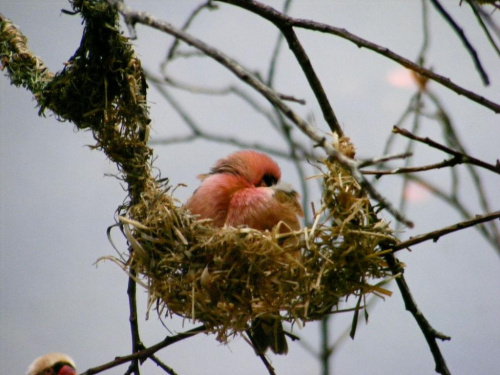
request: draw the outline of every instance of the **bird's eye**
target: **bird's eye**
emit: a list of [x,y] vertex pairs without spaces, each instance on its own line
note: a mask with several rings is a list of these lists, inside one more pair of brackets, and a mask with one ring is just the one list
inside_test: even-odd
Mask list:
[[278,180],[274,175],[270,174],[265,174],[262,179],[260,186],[265,186],[269,187],[276,184],[278,181]]

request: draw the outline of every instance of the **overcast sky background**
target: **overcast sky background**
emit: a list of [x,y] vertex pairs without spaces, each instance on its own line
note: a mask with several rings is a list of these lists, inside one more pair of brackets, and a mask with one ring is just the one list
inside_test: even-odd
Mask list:
[[[114,165],[101,153],[86,147],[95,144],[90,132],[75,132],[73,124],[57,122],[48,112],[46,118],[38,118],[36,104],[28,91],[11,86],[5,76],[0,77],[0,251],[0,367],[5,374],[22,374],[35,357],[53,350],[71,354],[81,372],[130,352],[130,333],[128,323],[127,276],[112,263],[93,264],[101,256],[115,254],[106,236],[106,228],[114,223],[114,212],[126,197],[119,181],[105,175],[117,173]],[[452,337],[452,341],[439,344],[452,374],[492,374],[500,368],[499,344],[500,278],[499,256],[473,228],[397,254],[407,267],[405,275],[418,305],[435,328]],[[403,111],[415,88],[398,79],[405,72],[396,64],[339,38],[298,30],[298,34],[310,56],[346,134],[352,138],[360,157],[380,156],[391,129]],[[355,340],[346,340],[333,357],[332,366],[335,374],[433,374],[434,363],[423,336],[409,312],[405,311],[399,291],[391,284],[394,295],[372,308],[368,325],[359,328]],[[416,58],[422,42],[421,1],[295,1],[290,14],[328,23],[385,46],[410,59]],[[430,8],[432,38],[427,65],[464,87],[500,103],[500,62],[486,41],[467,5],[443,1],[475,45],[492,81],[490,88],[483,87],[470,59],[453,32]],[[70,9],[67,1],[3,0],[0,11],[14,21],[28,38],[31,50],[43,59],[52,71],[59,71],[79,45],[82,29],[80,17],[61,14],[60,9]],[[204,12],[189,31],[244,63],[248,69],[266,71],[277,34],[268,22],[222,3],[218,12]],[[264,366],[240,337],[223,346],[212,336],[200,335],[162,350],[158,355],[179,374],[267,374]],[[285,148],[259,116],[237,98],[198,97],[170,90],[199,124],[217,134],[229,133],[245,140]],[[444,103],[472,155],[493,164],[499,156],[500,118],[491,111],[431,82],[431,87]],[[183,202],[198,185],[196,175],[207,171],[215,160],[236,149],[230,146],[200,141],[181,145],[155,148],[155,166],[175,184],[186,183],[176,194]],[[275,83],[279,91],[306,99],[307,106],[292,105],[303,117],[313,115],[318,128],[327,131],[320,112],[293,58],[284,46]],[[423,193],[408,204],[408,212],[416,227],[401,234],[402,239],[463,220],[449,206]],[[176,61],[168,71],[174,76],[196,85],[222,87],[237,80],[209,59]],[[151,110],[153,139],[189,133],[184,123],[152,86],[148,97]],[[138,25],[137,52],[147,70],[156,71],[173,39]],[[288,356],[269,356],[278,374],[319,374],[320,364],[299,343],[291,343]],[[198,2],[180,1],[129,1],[130,6],[142,9],[179,26]],[[163,339],[169,333],[159,322],[154,313],[145,321],[146,293],[139,289],[140,324],[143,342],[147,347]],[[499,177],[480,171],[493,211],[500,208]],[[419,146],[414,163],[419,164],[442,161],[446,155]],[[297,333],[314,349],[319,346],[319,325],[311,323]],[[400,180],[390,177],[377,186],[396,204],[399,196]],[[461,196],[471,196],[468,208],[476,214],[482,213],[470,187],[470,178],[464,178]],[[351,314],[332,319],[332,336],[337,337],[350,325]],[[284,179],[296,186],[300,183],[292,165],[280,159]],[[176,319],[165,321],[172,333],[187,330],[192,324]],[[423,123],[423,133],[441,142],[441,133],[431,121]],[[143,366],[145,375],[163,373],[149,361]],[[449,184],[446,173],[435,173],[436,183],[446,188]],[[125,365],[106,372],[110,374],[124,374]],[[313,192],[312,200],[318,200],[315,182],[308,182]],[[113,238],[125,249],[118,230]],[[268,2],[281,10],[281,2]]]

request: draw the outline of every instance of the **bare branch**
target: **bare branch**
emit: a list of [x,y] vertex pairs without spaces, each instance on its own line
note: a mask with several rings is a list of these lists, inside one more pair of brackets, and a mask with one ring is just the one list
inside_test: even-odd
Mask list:
[[343,136],[343,132],[321,83],[312,65],[309,58],[292,28],[287,25],[277,24],[276,25],[281,31],[288,43],[289,47],[296,57],[316,97],[324,116],[325,121],[329,126],[332,132],[336,132],[339,136]]
[[403,153],[394,155],[388,155],[383,157],[360,160],[359,164],[359,168],[364,168],[364,167],[378,164],[397,159],[405,159],[412,156],[412,153],[408,152]]
[[155,356],[153,355],[148,358],[150,359],[159,367],[168,374],[171,375],[177,375],[177,373],[170,367],[165,364]]
[[[136,283],[134,279],[136,275],[135,271],[131,267],[131,277],[129,277],[128,284],[127,292],[129,301],[129,311],[130,309],[129,321],[131,330],[132,346],[132,353],[136,353],[140,350],[144,349],[144,345],[142,343],[140,338],[137,314],[136,291]],[[138,375],[140,374],[139,364],[139,360],[132,360],[129,368],[127,372],[132,373]]]
[[[481,16],[486,22],[492,30],[497,37],[497,38],[500,37],[500,26],[493,20],[492,15],[492,14],[496,12],[491,12],[487,11],[480,6],[476,8]],[[500,9],[500,4],[490,4],[492,5],[498,9]],[[473,2],[478,0],[466,0],[469,2]]]
[[275,371],[273,367],[270,363],[265,355],[255,349],[259,346],[256,344],[251,331],[252,330],[248,329],[245,331],[250,341],[251,345],[254,349],[256,354],[261,360],[265,366],[269,374],[270,375],[276,375]]
[[487,74],[482,66],[476,51],[466,36],[462,28],[458,25],[447,11],[443,7],[438,0],[430,0],[433,5],[442,16],[450,25],[464,45],[466,49],[470,54],[475,66],[479,73],[482,80],[485,85],[489,85],[489,79]]
[[150,347],[129,355],[120,357],[116,357],[114,360],[100,366],[86,370],[82,375],[91,375],[96,374],[115,367],[131,361],[138,360],[144,360],[150,357],[155,353],[160,350],[168,346],[193,336],[197,334],[205,331],[205,325],[200,326],[185,332],[181,333],[174,336],[168,336],[162,341]]
[[450,79],[435,73],[393,52],[387,48],[383,47],[350,33],[346,30],[310,20],[293,18],[283,14],[270,7],[254,1],[246,0],[216,0],[219,1],[236,5],[260,15],[274,23],[278,22],[289,27],[298,27],[311,30],[335,35],[350,41],[359,47],[363,47],[382,55],[419,74],[441,84],[460,95],[463,95],[471,100],[492,110],[496,113],[500,113],[500,105],[454,83]]
[[326,137],[318,130],[303,119],[280,99],[279,94],[233,60],[218,50],[165,22],[157,20],[152,16],[144,12],[139,12],[131,9],[118,0],[108,0],[109,3],[114,5],[124,18],[127,23],[132,25],[136,23],[144,24],[172,35],[182,40],[186,43],[202,51],[207,55],[220,63],[232,72],[244,82],[251,86],[260,93],[273,105],[277,108],[305,134],[319,146],[325,150],[326,154],[336,160],[343,166],[349,170],[353,176],[367,192],[369,196],[378,202],[394,216],[399,221],[410,227],[414,224],[405,217],[386,199],[374,188],[358,169],[358,162],[347,157],[336,149],[331,142],[328,142]]
[[[180,82],[177,80],[169,76],[164,75],[164,82],[163,82],[157,78],[153,77],[151,73],[149,73],[145,70],[149,79],[154,80],[159,84],[163,83],[167,83],[171,86],[177,88],[190,92],[194,94],[217,95],[226,95],[232,93],[237,95],[243,98],[247,101],[250,101],[247,95],[240,89],[236,86],[232,85],[222,88],[211,88],[205,87],[195,86]],[[289,101],[304,105],[307,103],[304,99],[296,98],[292,95],[280,93],[278,93],[280,98],[285,101]],[[258,106],[254,101],[251,105]],[[260,111],[265,112],[261,110]]]
[[[279,53],[283,44],[282,42],[284,38],[282,33],[280,32],[277,39],[276,44],[271,57],[266,82],[269,86],[273,87],[273,83],[275,75],[276,67],[278,59]],[[290,7],[292,0],[286,0],[282,11],[285,15],[287,13]]]
[[407,130],[394,126],[393,129],[393,133],[399,134],[407,138],[423,143],[452,155],[453,155],[456,160],[456,164],[466,163],[478,166],[486,169],[498,174],[500,174],[500,163],[498,160],[496,165],[489,164],[480,160],[470,156],[464,153],[455,151],[446,146],[445,146],[434,141],[427,137],[425,138],[420,137],[413,134]]
[[[196,7],[183,25],[182,30],[187,30],[193,21],[200,12],[206,8],[211,9],[215,8],[211,0],[203,3]],[[179,45],[179,39],[175,39],[174,43],[171,46],[167,54],[165,61],[161,65],[161,70],[165,73],[168,63],[173,60],[177,52]]]
[[[169,90],[158,81],[154,79],[150,81],[158,90],[161,94],[172,106],[185,122],[192,132],[192,134],[178,137],[172,137],[155,140],[154,139],[149,142],[152,145],[167,145],[194,141],[200,139],[226,144],[230,144],[242,148],[249,148],[259,150],[278,157],[287,158],[294,160],[300,159],[301,160],[307,157],[313,157],[313,154],[307,150],[304,146],[298,143],[293,143],[293,149],[301,153],[293,155],[275,148],[265,146],[259,143],[250,143],[231,136],[213,134],[207,132],[200,126],[196,122],[175,98],[170,94]],[[246,101],[258,112],[263,114],[277,129],[278,123],[273,118],[271,113],[266,112],[259,106],[258,108],[256,103],[246,96],[241,97]],[[241,90],[236,89],[229,91],[238,93]]]
[[[426,93],[431,101],[437,106],[437,113],[435,117],[438,122],[442,127],[446,142],[448,146],[465,154],[468,154],[456,131],[451,119],[438,97],[427,89]],[[493,210],[490,207],[484,187],[483,180],[474,166],[470,164],[466,164],[466,168],[468,169],[477,192],[477,196],[481,204],[482,212],[490,212]],[[497,226],[490,222],[489,228],[491,232],[491,236],[488,236],[489,239],[493,239],[492,243],[494,247],[500,250],[500,242],[497,240],[500,239],[500,234]],[[457,182],[457,175],[452,168],[452,177],[453,179],[451,196],[458,201]],[[466,218],[473,216],[470,214],[463,217]],[[479,230],[487,227],[485,226],[481,226]]]
[[481,16],[478,5],[471,1],[467,1],[471,8],[478,21],[478,22],[485,34],[488,40],[495,51],[500,58],[500,49],[498,45],[496,43],[488,29]]
[[450,340],[451,338],[435,330],[430,324],[418,307],[414,299],[403,275],[404,269],[399,264],[399,262],[393,254],[387,254],[385,258],[391,270],[394,275],[400,275],[396,278],[396,282],[402,294],[406,310],[412,314],[424,335],[435,361],[436,366],[435,370],[439,373],[445,375],[451,374],[442,355],[436,340]]
[[[405,178],[416,183],[420,184],[430,191],[434,195],[441,199],[452,207],[464,218],[468,218],[474,215],[466,208],[465,202],[461,202],[457,196],[453,194],[449,194],[430,182],[423,179],[420,176],[412,174],[406,174]],[[490,230],[485,226],[480,226],[476,227],[483,236],[487,242],[491,244],[497,251],[500,255],[500,238],[496,234],[494,223],[491,222]]]
[[393,175],[400,174],[413,173],[433,170],[442,168],[447,167],[451,167],[464,162],[460,158],[454,157],[455,158],[448,159],[442,162],[423,166],[417,167],[406,167],[396,168],[392,170],[379,170],[381,171],[373,170],[368,171],[364,170],[361,172],[366,175],[375,175],[377,179],[383,175]]
[[453,225],[440,229],[424,234],[413,237],[408,240],[390,246],[394,252],[429,240],[436,242],[444,235],[487,222],[500,218],[500,211],[495,212],[490,213],[483,215],[478,215],[473,219],[457,223]]

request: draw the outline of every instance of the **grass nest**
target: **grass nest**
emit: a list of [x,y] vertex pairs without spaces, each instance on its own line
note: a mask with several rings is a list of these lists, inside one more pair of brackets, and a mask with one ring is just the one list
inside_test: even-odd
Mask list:
[[[323,191],[321,206],[314,214],[314,223],[300,231],[284,235],[277,231],[261,232],[246,228],[213,228],[208,220],[199,221],[175,201],[169,187],[151,177],[152,150],[147,147],[149,124],[146,102],[146,85],[140,63],[127,40],[120,31],[116,10],[104,1],[71,0],[75,13],[80,13],[85,23],[84,34],[78,49],[62,71],[53,76],[27,48],[26,40],[13,23],[0,19],[0,54],[2,66],[7,67],[13,83],[29,87],[39,102],[41,112],[50,108],[59,119],[72,121],[80,129],[91,129],[97,142],[95,148],[104,150],[107,156],[117,164],[129,189],[130,204],[123,211],[119,218],[130,246],[129,259],[108,258],[118,263],[149,290],[151,307],[156,303],[159,311],[204,323],[208,331],[216,333],[219,340],[225,342],[230,336],[245,330],[251,320],[264,315],[273,315],[287,321],[300,323],[318,319],[335,311],[340,300],[352,295],[362,297],[368,293],[388,294],[383,288],[369,283],[389,275],[379,247],[380,242],[394,241],[388,225],[373,216],[368,198],[346,169],[328,160],[320,162]],[[337,145],[347,156],[354,156],[349,143],[345,139]]]
[[299,324],[318,319],[337,310],[339,301],[351,295],[362,297],[370,292],[379,295],[391,294],[380,286],[369,284],[375,279],[384,280],[390,273],[387,269],[378,245],[383,241],[393,240],[388,223],[379,220],[371,213],[369,201],[359,185],[346,170],[336,163],[324,160],[322,164],[323,194],[320,211],[314,213],[314,224],[299,231],[283,235],[276,231],[262,232],[248,228],[214,228],[208,220],[198,220],[175,201],[168,186],[161,187],[155,180],[150,180],[140,202],[130,207],[119,218],[131,248],[130,257],[127,261],[107,257],[117,262],[130,274],[133,268],[137,280],[150,292],[150,306],[156,306],[160,314],[176,315],[205,324],[207,331],[215,333],[219,341],[226,342],[231,336],[246,330],[250,321],[262,315],[271,315],[286,321]]

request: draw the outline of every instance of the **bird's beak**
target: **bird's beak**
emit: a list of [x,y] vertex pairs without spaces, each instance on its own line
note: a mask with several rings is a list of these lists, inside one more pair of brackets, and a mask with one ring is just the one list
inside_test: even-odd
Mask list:
[[57,374],[58,375],[77,375],[77,374],[76,370],[72,367],[68,365],[64,365],[59,371]]

